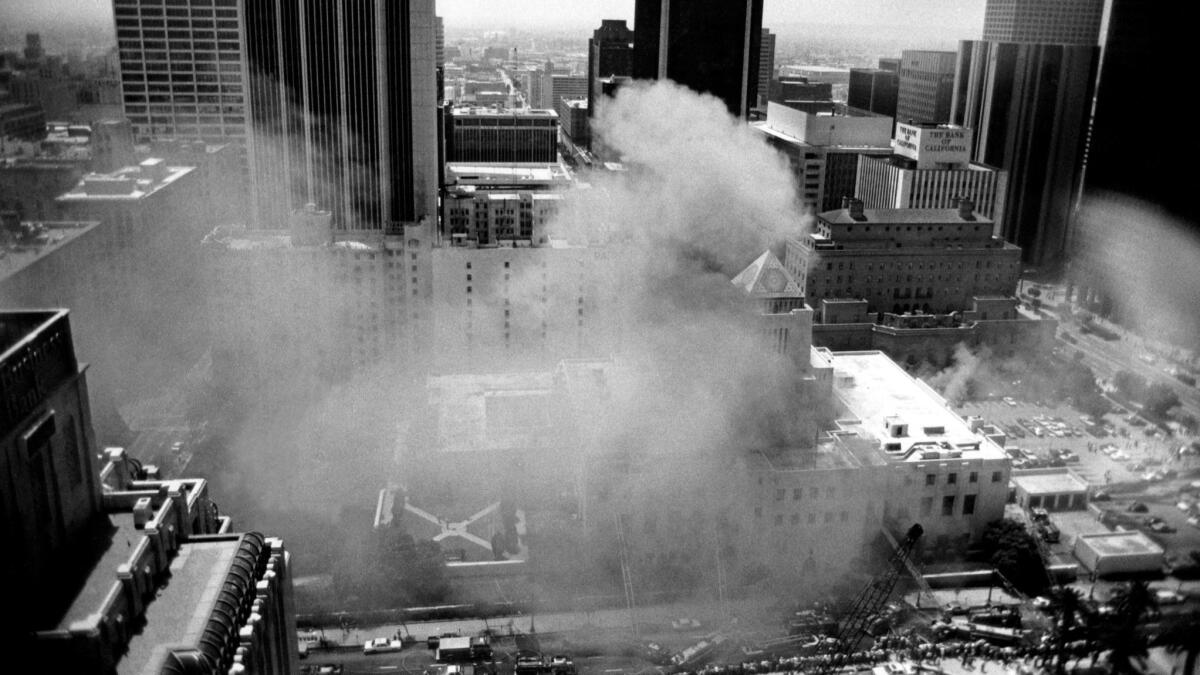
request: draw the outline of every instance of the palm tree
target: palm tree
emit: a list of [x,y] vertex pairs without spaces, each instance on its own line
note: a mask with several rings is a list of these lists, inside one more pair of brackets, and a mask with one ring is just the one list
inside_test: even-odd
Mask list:
[[1169,653],[1177,656],[1182,653],[1185,657],[1182,675],[1197,675],[1197,663],[1200,656],[1200,611],[1193,611],[1188,616],[1180,617],[1169,625],[1159,637],[1156,643],[1165,647]]
[[[1078,590],[1061,585],[1051,592],[1052,607],[1055,619],[1051,634],[1056,656],[1056,673],[1066,673],[1066,664],[1069,659],[1068,644],[1081,638],[1091,642],[1091,621],[1081,594]],[[1078,619],[1082,616],[1083,620],[1082,625]]]
[[1115,616],[1106,625],[1104,641],[1110,649],[1109,660],[1114,673],[1139,673],[1147,655],[1148,642],[1146,636],[1140,629],[1143,618],[1157,610],[1157,601],[1145,582],[1134,581],[1126,588],[1118,592],[1112,603],[1116,611]]

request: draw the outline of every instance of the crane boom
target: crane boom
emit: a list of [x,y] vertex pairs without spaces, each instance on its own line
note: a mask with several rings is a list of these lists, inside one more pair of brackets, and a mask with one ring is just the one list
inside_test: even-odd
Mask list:
[[[914,524],[908,531],[903,541],[896,547],[888,561],[886,568],[868,583],[857,596],[850,610],[840,623],[836,653],[847,654],[856,651],[870,622],[886,603],[899,578],[906,570],[909,556],[916,543],[923,533],[923,528],[918,524]],[[818,673],[827,672],[828,666],[819,670]]]

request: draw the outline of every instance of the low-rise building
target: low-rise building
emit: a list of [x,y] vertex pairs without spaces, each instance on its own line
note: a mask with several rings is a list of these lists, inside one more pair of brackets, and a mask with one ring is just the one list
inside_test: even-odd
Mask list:
[[442,238],[452,243],[488,246],[517,241],[544,243],[545,226],[562,201],[560,192],[573,185],[572,175],[560,164],[493,164],[447,163],[442,203]]
[[469,107],[455,107],[446,118],[445,158],[447,162],[486,163],[558,163],[559,116],[553,109],[516,109]]
[[15,138],[40,139],[46,135],[46,121],[44,112],[40,106],[23,103],[0,103],[0,138]]
[[1077,511],[1086,509],[1088,502],[1088,483],[1069,470],[1065,469],[1035,469],[1015,471],[1012,477],[1016,503],[1026,509],[1043,508],[1049,511]]
[[923,525],[926,548],[963,550],[969,542],[977,540],[988,522],[1002,518],[1009,493],[1010,460],[1002,448],[957,414],[940,395],[919,380],[914,379],[883,352],[835,352],[830,355],[834,373],[834,393],[844,412],[837,420],[837,430],[869,441],[886,463],[882,470],[883,522],[892,533],[905,532],[914,522]]
[[1164,549],[1142,532],[1134,530],[1092,534],[1084,534],[1076,537],[1073,552],[1082,565],[1097,577],[1146,573],[1161,573],[1164,562]]

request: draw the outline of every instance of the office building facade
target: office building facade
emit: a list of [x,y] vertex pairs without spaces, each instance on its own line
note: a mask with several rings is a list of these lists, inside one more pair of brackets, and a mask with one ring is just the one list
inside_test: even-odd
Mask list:
[[511,110],[460,107],[452,109],[446,119],[446,162],[491,163],[529,163],[552,164],[558,161],[558,148],[559,116],[554,110],[527,109]]
[[699,92],[712,94],[724,102],[730,114],[745,119],[756,104],[762,29],[762,0],[728,2],[721,0],[638,0],[635,6],[635,35],[633,76],[638,79],[669,79]]
[[900,60],[899,79],[895,117],[897,122],[932,123],[945,123],[951,121],[951,107],[954,90],[956,58],[955,51],[942,51],[904,50]]
[[1105,2],[1101,0],[989,0],[986,4],[982,40],[997,42],[1094,46],[1098,43]]
[[863,209],[861,201],[851,200],[846,208],[820,213],[813,233],[788,240],[784,264],[812,306],[824,299],[865,299],[868,313],[919,311],[927,313],[947,313],[971,308],[975,297],[1012,295],[1020,272],[1020,249],[992,235],[992,222],[974,212],[968,201],[956,209]]
[[829,112],[811,113],[773,102],[769,102],[766,121],[751,123],[751,129],[762,135],[765,141],[785,155],[796,177],[799,195],[807,207],[817,212],[836,208],[844,198],[854,195],[860,155],[890,155],[891,118],[849,108],[843,105],[829,103]]

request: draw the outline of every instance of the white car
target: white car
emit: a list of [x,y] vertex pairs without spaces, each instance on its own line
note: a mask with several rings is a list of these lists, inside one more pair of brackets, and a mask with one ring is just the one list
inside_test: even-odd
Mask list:
[[1185,602],[1187,598],[1184,594],[1172,589],[1159,589],[1155,591],[1155,597],[1159,605],[1179,604]]
[[682,617],[672,621],[672,628],[676,630],[682,630],[697,629],[701,627],[701,623],[697,619],[686,617]]
[[402,650],[402,643],[399,639],[379,638],[375,638],[364,643],[363,652],[365,655],[385,653],[398,652]]
[[1011,397],[1006,396],[1001,399],[1006,404],[1011,407],[1017,407],[1017,402]]
[[1119,450],[1110,454],[1110,458],[1116,461],[1125,461],[1131,459],[1131,456]]

